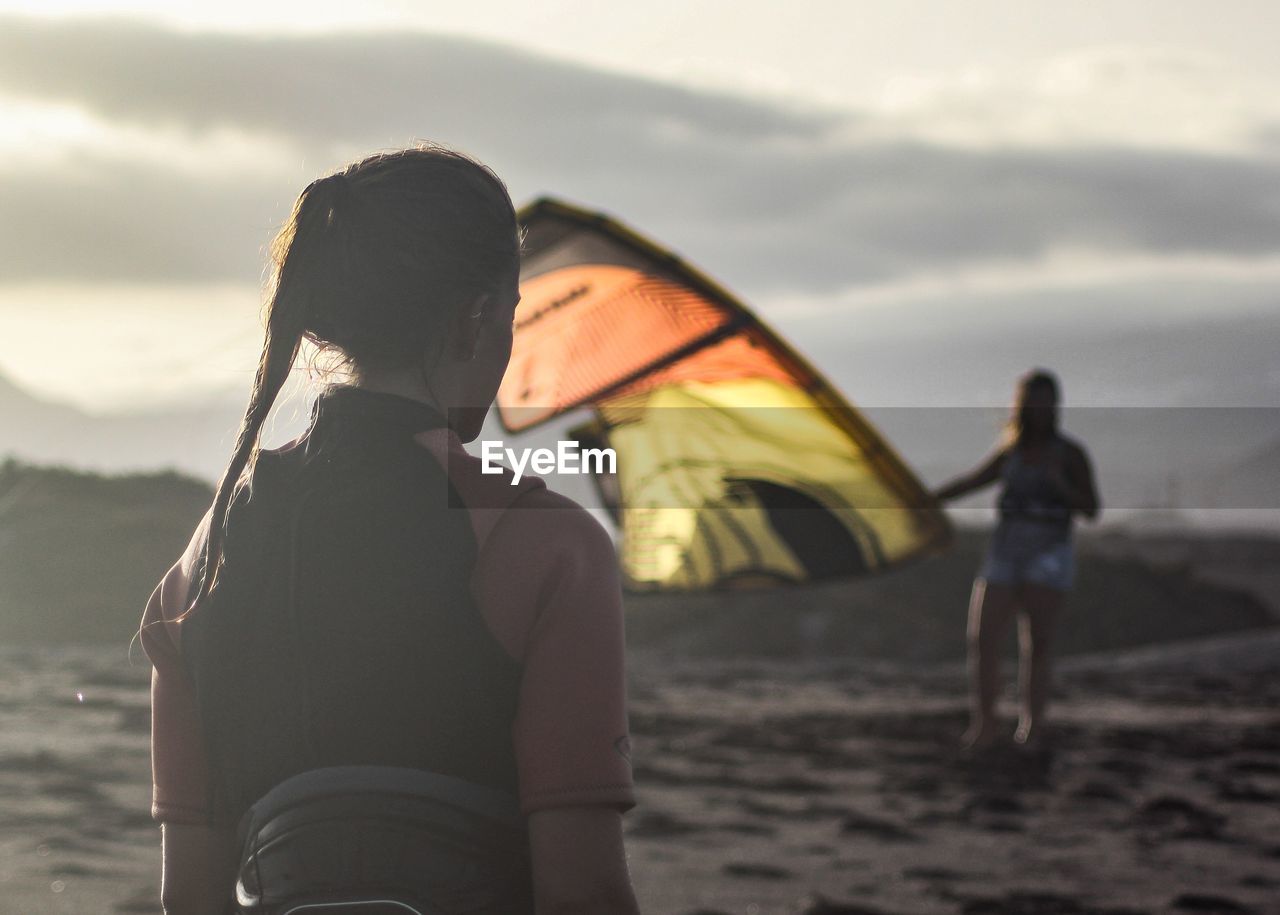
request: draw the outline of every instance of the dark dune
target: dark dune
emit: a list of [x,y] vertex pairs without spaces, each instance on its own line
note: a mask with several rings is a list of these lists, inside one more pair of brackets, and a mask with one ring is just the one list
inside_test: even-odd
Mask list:
[[[957,660],[964,654],[964,624],[970,588],[988,533],[962,529],[951,551],[874,578],[831,583],[777,592],[628,596],[628,639],[634,648],[718,658],[858,658],[915,662]],[[1280,593],[1266,574],[1280,564],[1280,540],[1261,538],[1232,541],[1235,553],[1197,535],[1155,537],[1149,549],[1144,538],[1113,534],[1081,538],[1077,586],[1069,597],[1059,636],[1059,651],[1065,655],[1122,649],[1158,642],[1184,640],[1273,626],[1280,617]]]

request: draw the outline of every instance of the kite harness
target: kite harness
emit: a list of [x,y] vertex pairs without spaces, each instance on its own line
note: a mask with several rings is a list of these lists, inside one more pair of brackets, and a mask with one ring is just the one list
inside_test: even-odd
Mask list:
[[528,869],[509,866],[527,856],[525,825],[514,798],[507,793],[425,770],[384,766],[336,766],[306,771],[279,784],[248,809],[239,826],[240,855],[233,912],[272,915],[501,915],[532,911]]

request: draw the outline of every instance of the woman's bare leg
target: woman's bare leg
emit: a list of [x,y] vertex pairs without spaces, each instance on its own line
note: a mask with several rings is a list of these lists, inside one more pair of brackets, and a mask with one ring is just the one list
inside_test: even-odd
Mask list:
[[1043,735],[1045,716],[1052,687],[1052,656],[1053,634],[1062,600],[1062,591],[1037,585],[1023,585],[1021,594],[1024,610],[1019,619],[1020,664],[1019,677],[1020,715],[1015,740],[1024,744]]
[[1009,585],[990,584],[978,578],[974,584],[969,608],[968,635],[968,656],[970,687],[970,727],[961,740],[966,747],[976,747],[990,742],[996,735],[996,703],[1001,688],[1000,655],[1009,626],[1017,607],[1015,590]]

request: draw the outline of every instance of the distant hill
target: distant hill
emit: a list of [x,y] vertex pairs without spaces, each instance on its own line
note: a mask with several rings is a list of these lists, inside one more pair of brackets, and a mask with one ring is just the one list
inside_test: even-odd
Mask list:
[[[213,494],[203,481],[173,472],[105,476],[62,468],[35,466],[10,459],[0,462],[0,642],[129,642],[151,590],[181,553]],[[628,639],[633,647],[725,656],[791,656],[811,654],[929,661],[958,658],[963,654],[965,613],[971,579],[987,534],[962,530],[954,550],[876,578],[783,591],[687,597],[628,596]],[[1082,545],[1077,589],[1070,596],[1059,635],[1062,652],[1094,651],[1237,631],[1272,624],[1267,608],[1255,595],[1202,573],[1189,558],[1204,555],[1242,581],[1248,568],[1274,566],[1280,553],[1280,540],[1221,541],[1215,551],[1191,540],[1177,541],[1166,534],[1144,554],[1142,541],[1111,537]]]
[[[11,455],[29,462],[67,466],[83,470],[110,473],[171,468],[210,480],[216,479],[227,461],[245,404],[232,398],[194,400],[190,405],[101,413],[93,413],[33,395],[0,375],[0,457]],[[269,426],[267,445],[283,443],[305,428],[306,415],[299,400],[284,402]]]
[[[628,596],[628,644],[635,648],[714,656],[814,656],[926,661],[958,660],[964,656],[967,606],[972,583],[988,534],[980,530],[961,530],[951,551],[874,578],[798,588],[792,591],[688,596]],[[1076,588],[1068,597],[1058,632],[1058,650],[1065,654],[1110,650],[1164,641],[1181,640],[1275,625],[1276,621],[1264,600],[1251,590],[1222,583],[1183,558],[1173,562],[1150,560],[1110,543],[1106,549],[1094,548],[1086,538],[1080,547]],[[1237,541],[1237,546],[1264,568],[1280,557],[1280,540]]]
[[0,462],[0,642],[129,642],[153,587],[182,552],[213,496],[209,484],[171,471],[108,477],[55,467],[38,467],[10,459]]

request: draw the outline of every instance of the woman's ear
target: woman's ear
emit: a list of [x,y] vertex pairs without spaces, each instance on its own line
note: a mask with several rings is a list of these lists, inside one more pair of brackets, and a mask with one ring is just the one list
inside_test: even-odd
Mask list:
[[458,313],[452,328],[453,356],[457,361],[468,362],[473,360],[478,350],[484,315],[484,308],[489,299],[489,294],[482,294]]

